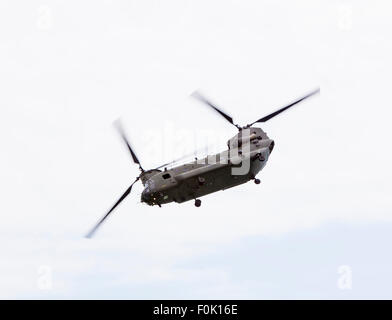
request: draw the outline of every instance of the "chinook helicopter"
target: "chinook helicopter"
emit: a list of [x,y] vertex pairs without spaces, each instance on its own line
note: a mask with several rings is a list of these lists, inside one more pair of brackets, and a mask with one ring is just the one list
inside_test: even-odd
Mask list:
[[152,206],[156,205],[160,207],[171,202],[182,203],[194,199],[194,206],[201,207],[200,197],[215,192],[243,184],[251,180],[257,185],[261,181],[255,177],[265,166],[274,147],[275,143],[262,129],[252,126],[257,123],[262,123],[267,121],[304,100],[320,92],[319,88],[313,91],[289,104],[253,122],[242,127],[234,123],[233,118],[220,109],[204,96],[198,92],[194,92],[192,96],[213,109],[231,124],[237,128],[239,132],[227,142],[228,149],[220,153],[187,163],[170,167],[170,165],[177,164],[179,159],[153,169],[145,170],[142,166],[123,130],[119,122],[116,126],[129,151],[134,163],[138,165],[141,172],[119,199],[86,236],[89,239],[112,212],[130,193],[134,184],[140,179],[144,187],[140,201]]

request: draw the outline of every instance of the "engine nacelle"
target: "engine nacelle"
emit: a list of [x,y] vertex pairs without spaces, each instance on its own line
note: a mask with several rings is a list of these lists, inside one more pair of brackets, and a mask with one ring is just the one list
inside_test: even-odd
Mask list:
[[250,143],[255,140],[260,140],[269,139],[267,135],[262,129],[254,127],[251,127],[246,129],[242,129],[238,134],[229,140],[228,140],[227,144],[229,149],[232,149],[241,148],[243,144]]

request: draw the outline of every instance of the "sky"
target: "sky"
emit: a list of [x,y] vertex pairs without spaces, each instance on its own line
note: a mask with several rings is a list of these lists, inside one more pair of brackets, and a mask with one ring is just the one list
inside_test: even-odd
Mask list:
[[[42,1],[2,1],[0,5],[0,129],[1,152],[0,163],[1,218],[0,231],[0,299],[391,299],[392,259],[389,253],[392,236],[390,121],[391,115],[389,82],[392,66],[390,3],[386,1],[231,1]],[[141,184],[136,184],[131,194],[118,208],[92,239],[83,238],[86,233],[121,195],[139,173],[113,127],[113,122],[120,118],[144,168],[152,168],[195,150],[211,153],[225,149],[227,140],[236,134],[236,128],[189,96],[195,90],[201,90],[240,124],[250,123],[316,88],[322,92],[261,126],[275,142],[275,148],[266,166],[258,176],[262,184],[250,183],[203,197],[201,208],[196,208],[192,202],[152,208],[140,203]]]

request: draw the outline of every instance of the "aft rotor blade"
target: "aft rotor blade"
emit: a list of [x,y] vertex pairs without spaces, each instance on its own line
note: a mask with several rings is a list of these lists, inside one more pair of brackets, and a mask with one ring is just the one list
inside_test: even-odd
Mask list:
[[99,227],[107,218],[120,203],[128,196],[131,191],[134,184],[135,183],[140,179],[138,177],[130,186],[125,192],[113,206],[101,219],[95,226],[86,236],[87,238],[91,238],[95,232]]
[[182,156],[176,159],[164,164],[159,166],[153,169],[159,169],[163,167],[171,165],[176,164],[192,157],[196,157],[200,151],[209,149],[207,145],[206,147],[198,149],[193,152]]
[[207,105],[213,109],[222,116],[230,123],[238,128],[238,127],[233,121],[232,117],[231,117],[227,114],[221,110],[210,101],[198,91],[196,91],[191,94],[191,96],[192,96],[203,103]]
[[141,170],[143,171],[143,169],[138,158],[137,157],[130,144],[129,141],[126,136],[121,123],[118,119],[114,124],[122,138],[127,147],[130,152],[131,155],[134,162],[134,163],[138,164]]
[[190,154],[189,154],[185,156],[183,156],[179,158],[164,164],[159,166],[153,169],[159,169],[163,167],[167,167],[166,166],[174,164],[186,159],[193,155],[194,153]]
[[301,98],[278,110],[256,121],[249,125],[247,126],[250,126],[254,124],[254,123],[258,123],[265,122],[276,116],[286,110],[292,107],[302,101],[320,92],[320,88],[317,88],[317,89],[313,91]]

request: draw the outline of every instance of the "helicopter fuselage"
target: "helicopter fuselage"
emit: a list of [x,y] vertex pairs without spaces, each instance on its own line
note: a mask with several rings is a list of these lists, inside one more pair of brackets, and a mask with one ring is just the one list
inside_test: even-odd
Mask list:
[[190,200],[194,200],[208,194],[218,191],[223,190],[245,183],[255,178],[258,173],[263,169],[266,164],[274,146],[274,141],[269,138],[264,131],[259,128],[253,127],[240,131],[238,134],[228,141],[228,149],[220,153],[167,169],[146,171],[141,177],[142,182],[145,188],[141,196],[141,201],[151,205],[160,205],[172,202],[181,203]]

